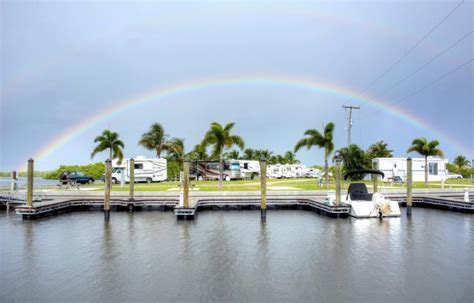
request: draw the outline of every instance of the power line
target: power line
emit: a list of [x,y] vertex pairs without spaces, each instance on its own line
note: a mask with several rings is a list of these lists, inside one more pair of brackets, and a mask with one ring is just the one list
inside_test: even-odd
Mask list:
[[404,59],[414,50],[425,40],[441,25],[464,3],[464,0],[462,0],[458,5],[451,10],[443,19],[439,22],[426,34],[419,40],[407,51],[396,61],[393,63],[383,72],[370,83],[361,93],[365,92],[370,88],[379,80],[382,78],[398,64]]
[[[417,89],[401,98],[397,99],[393,102],[391,107],[392,107],[403,102],[407,99],[413,96],[430,87],[442,80],[448,77],[473,61],[474,61],[474,58],[472,58],[467,61],[463,63],[455,68],[449,71],[433,81],[418,89]],[[381,109],[370,112],[369,114],[374,114],[379,112],[382,110],[379,110]],[[374,115],[369,115],[372,116]]]
[[416,70],[405,77],[396,82],[396,83],[381,93],[379,94],[383,94],[391,90],[396,87],[403,82],[408,79],[422,70],[431,63],[454,47],[473,33],[474,31],[470,31],[470,32],[466,34],[448,47],[426,62]]

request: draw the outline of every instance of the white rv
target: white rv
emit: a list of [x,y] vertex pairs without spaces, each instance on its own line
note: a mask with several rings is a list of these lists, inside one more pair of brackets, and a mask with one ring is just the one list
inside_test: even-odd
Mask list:
[[291,164],[277,164],[273,165],[269,165],[267,169],[267,177],[272,178],[296,178],[305,177],[305,176],[308,171],[308,170],[305,165],[297,164],[289,165]]
[[268,165],[267,168],[267,177],[270,178],[283,178],[283,176],[282,165],[278,164],[274,165]]
[[[385,174],[384,181],[388,181],[393,180],[395,176],[399,176],[402,180],[406,180],[407,173],[406,170],[406,163],[407,158],[376,158],[372,160],[374,169],[380,170]],[[428,157],[428,181],[437,181],[446,180],[447,176],[447,170],[446,165],[448,160],[436,157]],[[425,165],[425,158],[412,158],[413,181],[424,181]]]
[[235,160],[240,163],[240,167],[241,177],[243,179],[253,179],[251,180],[258,178],[260,175],[260,166],[259,161],[253,160]]
[[[134,158],[134,172],[135,182],[147,182],[147,183],[164,181],[167,180],[167,160],[163,158],[154,158],[148,159],[139,155],[138,157]],[[121,164],[117,164],[116,160],[113,161],[112,180],[113,184],[120,183],[123,177],[126,183],[130,182],[130,159],[127,158],[122,160]]]

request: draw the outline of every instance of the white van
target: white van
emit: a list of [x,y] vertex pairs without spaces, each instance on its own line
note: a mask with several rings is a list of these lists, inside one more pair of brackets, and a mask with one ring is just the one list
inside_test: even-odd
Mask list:
[[[138,157],[134,158],[134,170],[135,182],[147,182],[147,183],[164,181],[167,180],[167,160],[163,158],[152,158],[148,159],[139,155]],[[122,177],[127,184],[130,180],[130,160],[131,159],[127,158],[122,160],[121,164],[117,164],[117,161],[114,160],[113,164],[112,177],[112,183],[116,184],[121,182]]]

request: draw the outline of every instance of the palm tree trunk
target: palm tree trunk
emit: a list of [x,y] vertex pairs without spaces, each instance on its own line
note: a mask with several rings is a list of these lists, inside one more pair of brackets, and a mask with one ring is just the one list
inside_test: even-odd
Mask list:
[[327,190],[328,188],[329,179],[328,172],[328,156],[326,152],[325,153],[325,164],[324,168],[325,174],[325,186]]
[[112,147],[110,147],[109,152],[109,158],[112,162],[112,154],[113,150],[112,152]]
[[219,173],[219,177],[218,190],[222,190],[223,184],[223,173],[224,165],[223,156],[221,152],[220,157]]
[[424,184],[427,189],[428,187],[428,156],[425,156],[425,184]]

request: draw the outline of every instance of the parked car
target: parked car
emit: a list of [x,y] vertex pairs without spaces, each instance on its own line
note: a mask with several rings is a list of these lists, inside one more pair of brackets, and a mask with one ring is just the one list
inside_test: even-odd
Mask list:
[[60,181],[62,184],[66,184],[70,182],[73,182],[83,184],[91,184],[95,182],[94,178],[83,173],[79,171],[64,171],[60,176]]
[[447,173],[446,178],[447,180],[452,179],[463,179],[463,176],[459,174],[451,173]]

